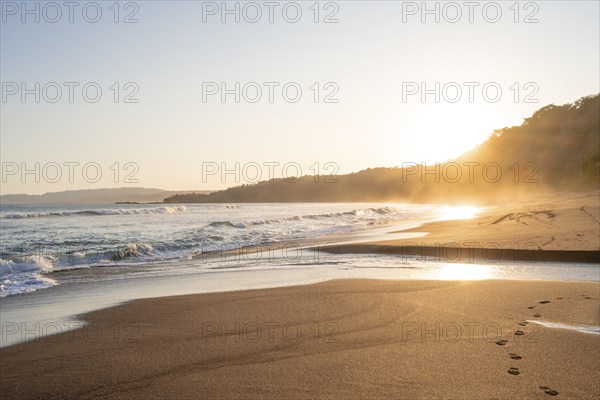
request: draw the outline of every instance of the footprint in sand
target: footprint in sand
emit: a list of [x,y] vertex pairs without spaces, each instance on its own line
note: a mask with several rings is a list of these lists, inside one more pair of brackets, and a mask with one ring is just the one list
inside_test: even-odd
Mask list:
[[593,223],[598,223],[598,220],[595,215],[588,211],[583,207],[580,208],[580,209],[584,214],[588,216]]
[[524,332],[520,330],[516,330],[514,334],[518,336],[524,335]]
[[518,326],[522,326],[524,327],[528,325],[528,322],[524,321],[519,323],[518,322]]
[[550,388],[551,387],[543,386],[539,386],[540,389],[544,391],[545,394],[553,396],[559,395],[557,391]]
[[537,318],[541,317],[541,314],[539,313],[535,313],[537,314],[532,315]]
[[510,358],[514,360],[520,360],[523,358],[515,353],[509,353]]
[[526,308],[530,309],[534,309],[536,307],[534,306],[529,306]]
[[538,302],[540,304],[547,304],[551,302],[552,301],[547,300],[543,300]]
[[549,240],[546,242],[542,244],[542,248],[543,247],[551,243],[557,239],[553,236],[551,236],[550,240]]
[[560,300],[564,299],[562,298],[564,297],[558,297],[555,299]]
[[503,346],[507,344],[509,342],[506,340],[498,340],[500,341],[496,341],[495,343],[500,346]]
[[518,368],[514,367],[510,367],[508,371],[509,374],[515,375],[519,375],[520,373]]

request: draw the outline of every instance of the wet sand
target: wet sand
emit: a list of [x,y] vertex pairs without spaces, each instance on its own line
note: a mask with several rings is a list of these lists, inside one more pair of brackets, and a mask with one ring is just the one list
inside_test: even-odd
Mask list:
[[140,300],[81,316],[90,323],[87,328],[0,349],[0,393],[2,398],[144,398],[454,398],[598,398],[600,394],[600,335],[541,326],[529,321],[547,321],[582,327],[600,326],[600,284],[588,282],[513,281],[413,281],[339,280],[310,285],[245,291],[191,295]]

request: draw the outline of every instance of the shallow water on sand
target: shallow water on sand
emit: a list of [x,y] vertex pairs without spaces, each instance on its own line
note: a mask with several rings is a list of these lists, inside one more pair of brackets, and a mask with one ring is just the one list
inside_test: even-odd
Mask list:
[[[296,259],[269,258],[265,255],[252,254],[254,260],[234,258],[229,260],[217,259],[202,261],[195,260],[161,266],[97,268],[65,272],[61,278],[61,284],[48,289],[0,299],[0,320],[2,329],[0,347],[34,339],[61,331],[67,331],[83,325],[75,316],[135,299],[176,295],[254,289],[315,283],[335,279],[357,279],[361,278],[403,280],[415,279],[422,280],[436,279],[447,280],[516,279],[600,281],[600,266],[589,264],[563,263],[511,263],[483,264],[447,263],[430,260],[410,259],[392,255],[376,255],[366,254],[356,255],[332,254],[303,250]],[[119,273],[120,268],[127,269],[127,273]],[[145,269],[151,269],[152,273],[148,274]]]

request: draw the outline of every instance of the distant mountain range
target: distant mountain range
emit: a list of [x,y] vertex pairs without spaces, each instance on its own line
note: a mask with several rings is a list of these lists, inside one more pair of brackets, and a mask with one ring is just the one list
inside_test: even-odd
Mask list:
[[585,96],[574,103],[559,105],[549,105],[540,109],[518,126],[496,130],[484,143],[456,159],[435,165],[403,165],[404,168],[372,168],[355,173],[330,177],[316,181],[313,176],[303,176],[296,179],[277,179],[239,186],[207,194],[197,193],[174,195],[164,200],[169,203],[276,202],[368,202],[391,201],[430,202],[497,202],[521,196],[545,192],[599,190],[600,151],[600,95]]
[[[51,204],[111,204],[119,202],[135,202],[139,203],[162,202],[164,198],[171,196],[181,194],[190,193],[193,191],[167,191],[159,189],[149,188],[101,188],[103,189],[73,190],[57,192],[51,192],[39,195],[15,194],[0,195],[0,204],[19,204],[28,205]],[[210,193],[210,191],[195,191],[195,193]]]

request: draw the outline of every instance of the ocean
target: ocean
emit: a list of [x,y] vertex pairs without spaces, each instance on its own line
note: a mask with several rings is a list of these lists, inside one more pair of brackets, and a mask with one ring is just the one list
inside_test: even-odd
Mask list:
[[77,270],[120,266],[118,274],[127,275],[133,271],[139,274],[139,266],[146,266],[145,273],[149,275],[177,269],[181,262],[197,260],[197,269],[203,269],[206,254],[260,245],[265,246],[302,241],[305,245],[329,235],[344,234],[383,226],[410,227],[440,217],[437,207],[429,205],[383,204],[235,204],[163,205],[159,204],[139,205],[63,205],[41,206],[2,205],[0,215],[1,232],[0,267],[0,296],[7,296],[44,289],[60,284],[60,276],[66,276],[64,271],[72,271],[68,276],[72,278]]
[[[60,284],[102,280],[111,281],[128,278],[218,272],[233,270],[283,269],[292,266],[335,267],[339,270],[361,269],[368,278],[369,270],[385,268],[405,271],[402,277],[421,279],[470,279],[501,278],[598,280],[598,265],[563,263],[496,263],[490,266],[459,265],[437,261],[378,255],[330,255],[297,249],[344,242],[394,238],[390,232],[418,226],[429,221],[472,217],[480,209],[455,207],[436,205],[338,203],[287,204],[99,205],[62,205],[42,206],[2,205],[0,213],[0,298],[51,288]],[[261,252],[240,252],[253,246],[260,246]],[[238,255],[230,255],[237,249]]]

